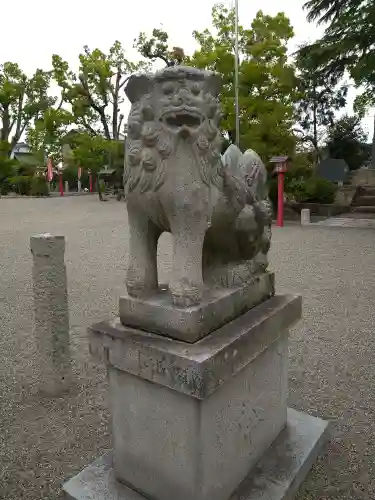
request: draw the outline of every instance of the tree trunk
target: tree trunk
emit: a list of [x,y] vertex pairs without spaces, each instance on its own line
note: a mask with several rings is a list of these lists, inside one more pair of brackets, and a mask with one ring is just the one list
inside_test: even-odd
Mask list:
[[371,166],[374,170],[375,168],[375,113],[374,115],[374,128],[372,144],[372,159]]
[[12,150],[12,148],[10,144],[9,137],[11,130],[11,123],[9,110],[9,106],[5,106],[3,111],[2,118],[2,128],[0,128],[0,143],[1,141],[0,156],[10,158]]
[[3,142],[7,142],[9,141],[9,137],[10,129],[9,131],[10,125],[10,120],[9,111],[8,107],[5,107],[3,112],[2,119],[2,129],[0,129],[0,140]]
[[119,112],[118,103],[119,95],[119,91],[121,76],[120,68],[118,68],[118,71],[116,76],[115,89],[113,93],[113,102],[112,123],[112,136],[113,140],[118,140],[118,116]]
[[318,141],[317,120],[317,109],[316,94],[316,90],[314,87],[314,93],[313,114],[313,145],[315,150],[316,156],[316,162],[317,164],[320,160],[320,152],[318,146]]

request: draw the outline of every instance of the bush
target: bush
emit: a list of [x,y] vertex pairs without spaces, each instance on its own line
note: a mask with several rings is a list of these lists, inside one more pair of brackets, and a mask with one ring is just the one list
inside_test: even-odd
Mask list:
[[72,190],[76,190],[78,185],[78,168],[74,166],[69,166],[63,170],[63,183],[68,182],[69,189]]
[[44,177],[35,177],[32,179],[31,188],[31,194],[34,196],[49,196],[49,192],[47,183]]
[[335,184],[322,178],[315,176],[313,176],[307,179],[295,179],[291,181],[288,187],[288,194],[292,201],[295,201],[301,203],[311,203],[330,204],[334,202],[336,189]]
[[13,186],[16,193],[20,195],[26,195],[30,194],[32,179],[32,177],[28,176],[16,176],[8,179],[9,184]]
[[[336,189],[335,184],[322,178],[312,175],[307,178],[303,177],[295,178],[288,177],[286,175],[284,188],[286,197],[289,201],[294,201],[300,203],[313,203],[330,204],[334,202]],[[275,209],[277,205],[277,178],[272,178],[269,182],[269,196]]]
[[1,182],[0,187],[0,195],[6,195],[11,191],[11,187],[8,181],[8,179],[5,179]]
[[312,203],[331,204],[334,202],[336,190],[336,185],[329,181],[319,177],[313,176],[305,182],[304,191],[300,194],[302,195],[300,200],[301,202]]

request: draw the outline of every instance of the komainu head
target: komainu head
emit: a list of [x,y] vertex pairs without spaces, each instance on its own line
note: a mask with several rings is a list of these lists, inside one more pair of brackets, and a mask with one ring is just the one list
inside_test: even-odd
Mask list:
[[210,182],[210,169],[220,162],[221,135],[218,128],[220,117],[218,98],[220,87],[220,77],[215,73],[184,66],[166,67],[154,74],[136,74],[130,78],[125,91],[132,105],[128,120],[128,135],[124,181],[128,192],[138,187],[142,191],[155,190],[163,183],[167,168],[166,162],[175,150],[179,141],[188,141],[201,166],[200,171],[204,182]]

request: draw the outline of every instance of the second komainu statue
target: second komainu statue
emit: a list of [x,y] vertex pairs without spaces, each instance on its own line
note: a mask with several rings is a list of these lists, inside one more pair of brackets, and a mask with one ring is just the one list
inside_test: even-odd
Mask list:
[[221,80],[217,74],[188,67],[177,66],[166,68],[154,74],[133,75],[128,82],[126,93],[132,105],[129,117],[124,180],[130,231],[130,249],[127,285],[129,296],[143,297],[153,293],[158,288],[157,265],[157,241],[162,232],[167,231],[173,235],[173,270],[169,285],[174,306],[187,307],[201,302],[206,288],[235,286],[249,281],[266,270],[268,264],[267,255],[270,246],[272,213],[266,186],[266,170],[259,156],[250,149],[243,154],[233,144],[221,156],[221,137],[218,126],[220,117],[218,98]]

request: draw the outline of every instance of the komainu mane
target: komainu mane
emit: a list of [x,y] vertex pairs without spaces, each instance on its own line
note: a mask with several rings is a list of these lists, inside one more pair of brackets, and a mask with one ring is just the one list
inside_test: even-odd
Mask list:
[[154,74],[133,75],[128,82],[126,93],[132,105],[128,121],[128,135],[124,176],[130,232],[130,253],[127,280],[128,294],[138,297],[152,293],[158,287],[156,255],[158,238],[164,230],[171,232],[174,240],[173,268],[170,286],[173,302],[177,307],[186,307],[201,301],[205,283],[232,286],[265,270],[267,266],[267,254],[270,243],[271,212],[266,189],[266,170],[258,155],[250,149],[243,154],[232,144],[221,158],[221,137],[218,126],[220,117],[218,98],[221,80],[215,73],[182,66],[166,68]]

